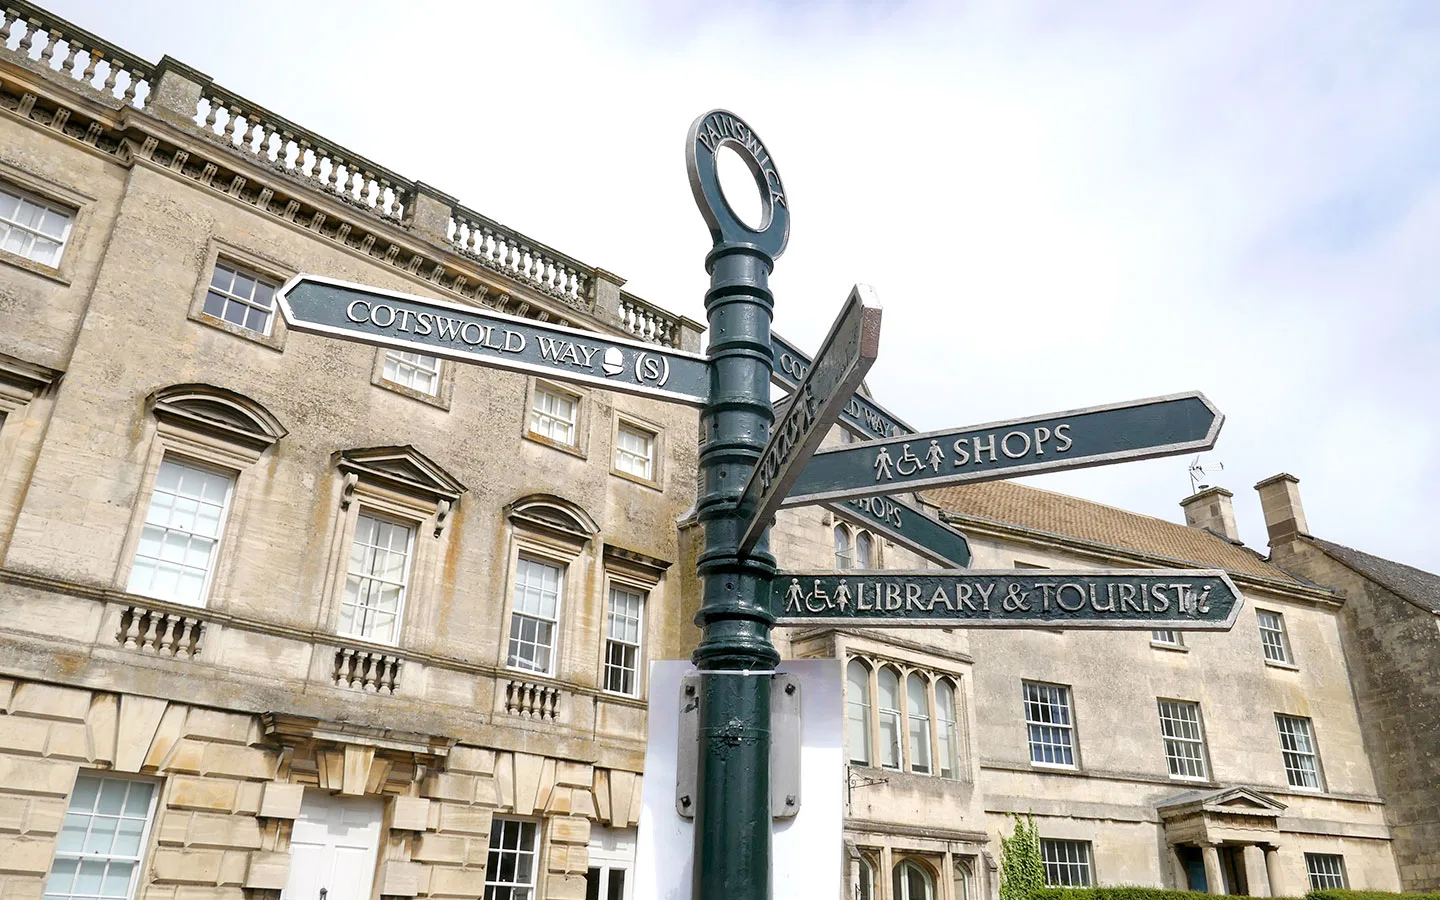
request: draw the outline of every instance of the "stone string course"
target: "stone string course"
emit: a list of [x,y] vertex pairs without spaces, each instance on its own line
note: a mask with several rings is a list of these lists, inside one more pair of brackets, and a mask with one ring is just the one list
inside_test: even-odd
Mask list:
[[282,889],[289,875],[289,833],[307,786],[386,799],[378,883],[382,895],[401,897],[472,898],[483,895],[491,820],[495,814],[538,818],[542,823],[544,871],[538,881],[542,896],[564,900],[584,898],[591,824],[633,828],[639,817],[641,776],[532,754],[456,745],[433,772],[425,765],[385,759],[388,749],[347,744],[340,748],[289,746],[266,736],[261,718],[134,695],[82,690],[37,682],[0,679],[0,896],[8,900],[40,900],[73,785],[80,772],[123,773],[163,777],[161,799],[152,824],[153,846],[140,896],[145,900],[236,900]]

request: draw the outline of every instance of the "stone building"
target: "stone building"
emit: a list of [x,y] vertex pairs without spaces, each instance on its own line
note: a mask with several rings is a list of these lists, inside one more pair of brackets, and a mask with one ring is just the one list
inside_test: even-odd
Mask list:
[[521,317],[695,351],[700,329],[623,291],[622,279],[545,246],[227,90],[172,58],[154,65],[28,3],[0,5],[0,555],[0,890],[1,898],[469,898],[628,898],[644,747],[646,659],[685,656],[696,639],[673,569],[682,551],[674,522],[693,504],[697,413],[681,406],[288,332],[272,302],[277,285],[301,271],[469,304]]
[[1394,851],[1405,890],[1440,890],[1440,576],[1315,537],[1309,531],[1295,477],[1282,473],[1257,484],[1267,528],[1272,562],[1312,582],[1331,588],[1346,598],[1340,624],[1368,749],[1394,837]]
[[[169,56],[154,65],[32,5],[0,5],[0,664],[0,900],[348,900],[385,897],[628,900],[645,737],[647,660],[687,657],[694,644],[694,409],[289,332],[273,307],[274,288],[300,270],[687,350],[700,349],[700,327],[623,291],[623,279],[545,246],[230,92]],[[976,568],[1205,566],[1228,569],[1248,602],[1234,632],[1193,634],[798,629],[776,635],[783,655],[847,661],[847,885],[866,900],[979,900],[997,893],[998,838],[1012,813],[1035,813],[1054,882],[1204,886],[1215,892],[1299,894],[1311,883],[1385,889],[1424,875],[1425,802],[1398,803],[1407,784],[1361,725],[1395,713],[1393,659],[1354,675],[1345,640],[1384,642],[1408,607],[1356,613],[1356,585],[1239,546],[1225,491],[1186,500],[1187,527],[1017,485],[996,483],[929,495],[970,538]],[[771,545],[785,567],[916,568],[931,566],[838,507],[782,512]],[[1323,547],[1298,526],[1295,553]],[[1425,734],[1396,751],[1423,759]]]

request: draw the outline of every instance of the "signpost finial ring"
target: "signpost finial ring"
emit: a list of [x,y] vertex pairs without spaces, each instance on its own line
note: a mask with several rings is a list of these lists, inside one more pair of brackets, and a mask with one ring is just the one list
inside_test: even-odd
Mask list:
[[[686,153],[687,170],[695,199],[716,243],[745,243],[755,245],[774,259],[782,254],[788,240],[789,223],[788,200],[772,156],[758,136],[744,121],[729,111],[718,109],[706,113],[695,120],[689,131]],[[735,148],[750,170],[762,197],[763,218],[758,230],[750,228],[736,215],[725,198],[719,182],[716,155],[725,146]]]

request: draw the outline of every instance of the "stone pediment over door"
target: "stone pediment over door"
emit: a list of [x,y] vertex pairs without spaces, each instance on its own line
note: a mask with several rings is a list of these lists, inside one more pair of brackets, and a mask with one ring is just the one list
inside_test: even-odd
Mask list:
[[1191,791],[1168,798],[1156,804],[1158,814],[1165,827],[1167,842],[1172,844],[1215,843],[1227,841],[1247,843],[1270,843],[1278,830],[1277,819],[1287,809],[1286,805],[1259,791],[1241,786],[1204,791]]

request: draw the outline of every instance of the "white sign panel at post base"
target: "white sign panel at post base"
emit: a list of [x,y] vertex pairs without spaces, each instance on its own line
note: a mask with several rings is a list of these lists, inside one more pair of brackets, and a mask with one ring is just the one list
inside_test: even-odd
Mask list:
[[[840,897],[842,882],[844,760],[842,742],[843,718],[843,672],[840,660],[784,660],[777,670],[800,678],[801,713],[800,810],[794,817],[773,820],[772,895],[776,900]],[[691,900],[693,893],[694,823],[678,814],[676,807],[677,753],[683,678],[698,671],[689,661],[652,661],[650,668],[649,719],[633,900]],[[726,673],[707,677],[771,677],[763,674]]]

